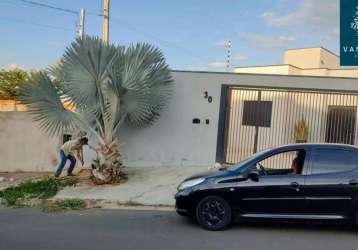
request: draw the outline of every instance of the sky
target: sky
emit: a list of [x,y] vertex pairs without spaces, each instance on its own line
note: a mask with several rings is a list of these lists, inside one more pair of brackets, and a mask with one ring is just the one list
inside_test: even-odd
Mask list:
[[[185,70],[225,71],[226,50],[225,46],[230,39],[232,45],[232,68],[236,66],[268,65],[283,63],[283,51],[287,48],[297,48],[323,46],[338,54],[339,50],[339,0],[191,0],[111,0],[110,11],[110,42],[122,45],[127,45],[139,42],[147,42],[159,47],[163,52],[171,69]],[[77,36],[79,15],[27,4],[20,0],[0,0],[0,69],[11,69],[17,67],[28,70],[45,68],[59,60],[65,49]],[[85,34],[93,36],[102,36],[102,17],[98,16],[102,8],[102,0],[32,0],[37,2],[77,11],[82,7],[86,9]]]

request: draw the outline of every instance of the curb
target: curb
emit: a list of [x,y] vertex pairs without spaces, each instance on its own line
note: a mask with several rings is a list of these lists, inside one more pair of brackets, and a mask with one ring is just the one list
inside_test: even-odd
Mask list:
[[[175,207],[173,206],[157,204],[158,205],[149,205],[137,203],[133,203],[133,205],[131,202],[125,203],[121,203],[117,201],[106,200],[86,199],[82,199],[86,204],[86,208],[89,209],[110,209],[117,210],[115,209],[122,210],[128,210],[149,211],[168,211],[172,212],[175,211]],[[51,199],[54,200],[67,200],[65,199]]]
[[175,208],[174,207],[164,206],[153,206],[147,205],[135,206],[117,205],[116,207],[112,208],[103,207],[100,209],[111,209],[126,210],[130,210],[147,211],[163,211],[174,212],[175,210]]

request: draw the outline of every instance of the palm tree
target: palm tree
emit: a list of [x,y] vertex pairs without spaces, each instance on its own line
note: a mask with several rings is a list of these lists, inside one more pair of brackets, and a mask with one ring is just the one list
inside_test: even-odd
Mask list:
[[126,122],[135,127],[141,127],[152,124],[159,117],[159,113],[167,103],[171,94],[172,80],[170,71],[160,50],[148,44],[142,44],[132,45],[127,48],[113,45],[105,45],[100,38],[87,37],[83,40],[77,39],[67,48],[59,64],[50,68],[47,72],[40,72],[32,74],[27,82],[19,91],[19,100],[27,105],[30,113],[43,130],[52,136],[58,136],[65,132],[80,129],[88,132],[97,138],[100,148],[97,152],[97,157],[92,164],[92,173],[94,181],[98,184],[118,182],[122,174],[122,165],[120,155],[119,130],[122,124]]

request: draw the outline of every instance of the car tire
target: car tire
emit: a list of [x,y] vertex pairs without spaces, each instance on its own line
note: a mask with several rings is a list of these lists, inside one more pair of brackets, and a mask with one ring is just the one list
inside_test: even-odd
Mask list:
[[205,229],[213,231],[223,230],[231,223],[232,219],[232,211],[230,205],[222,198],[218,196],[208,196],[201,199],[196,208],[196,218],[198,223]]

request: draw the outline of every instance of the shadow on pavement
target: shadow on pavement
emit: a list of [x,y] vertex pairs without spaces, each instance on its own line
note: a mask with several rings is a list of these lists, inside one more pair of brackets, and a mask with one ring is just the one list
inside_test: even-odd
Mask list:
[[[342,233],[347,233],[358,234],[358,227],[355,226],[349,223],[339,222],[323,222],[319,221],[315,222],[309,221],[272,221],[241,221],[235,222],[226,230],[239,230],[243,229],[250,230],[258,230],[283,231],[302,231],[300,232],[316,231],[317,233],[321,232]],[[201,228],[199,226],[194,218],[187,218],[183,217],[180,221],[181,224],[182,222],[185,226]]]

